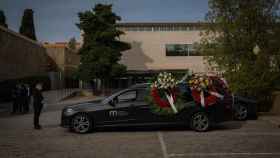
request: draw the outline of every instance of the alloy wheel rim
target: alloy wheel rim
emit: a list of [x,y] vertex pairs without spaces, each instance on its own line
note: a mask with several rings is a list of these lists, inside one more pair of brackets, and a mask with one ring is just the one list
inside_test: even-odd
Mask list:
[[243,106],[239,106],[238,110],[236,114],[236,117],[241,120],[246,118],[247,116],[247,109]]
[[85,116],[81,115],[77,115],[73,121],[73,127],[76,132],[83,133],[87,132],[89,128],[90,124],[89,119]]
[[209,120],[207,116],[202,114],[199,114],[194,116],[192,124],[194,128],[195,129],[199,131],[204,131],[208,128],[209,124]]

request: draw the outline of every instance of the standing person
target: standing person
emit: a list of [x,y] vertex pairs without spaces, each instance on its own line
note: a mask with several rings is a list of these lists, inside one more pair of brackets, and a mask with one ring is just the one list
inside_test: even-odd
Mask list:
[[25,91],[24,93],[24,86],[21,84],[19,84],[18,87],[18,109],[19,113],[23,113],[24,111],[24,101],[25,103],[24,97],[25,99],[24,95]]
[[19,93],[20,91],[19,100],[19,105],[20,113],[25,113],[25,97],[26,99],[25,95],[26,97],[26,91],[24,85],[25,84],[20,84],[20,86],[19,90],[20,88]]
[[27,84],[27,101],[28,107],[27,108],[27,112],[29,112],[30,106],[29,108],[31,100],[31,94],[32,96],[31,92],[31,88],[30,85]]
[[30,89],[28,85],[26,84],[24,84],[23,87],[23,109],[24,113],[28,113],[29,111],[30,96]]
[[22,84],[19,84],[17,90],[17,110],[19,114],[23,112],[23,100],[24,102],[23,97],[23,91]]
[[12,93],[13,105],[11,114],[14,114],[18,112],[19,108],[19,85],[18,84],[13,88]]
[[42,100],[44,99],[42,94],[42,90],[43,86],[41,83],[37,83],[39,84],[36,84],[33,94],[33,101],[34,117],[34,128],[37,129],[41,129],[41,127],[39,123],[39,119],[43,105]]

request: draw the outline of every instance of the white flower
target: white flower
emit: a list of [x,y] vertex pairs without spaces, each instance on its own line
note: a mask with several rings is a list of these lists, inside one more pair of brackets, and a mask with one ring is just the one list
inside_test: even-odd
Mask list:
[[163,72],[159,74],[156,81],[154,82],[154,86],[156,86],[162,89],[174,88],[176,85],[178,81],[176,81],[176,80],[172,75],[172,73]]

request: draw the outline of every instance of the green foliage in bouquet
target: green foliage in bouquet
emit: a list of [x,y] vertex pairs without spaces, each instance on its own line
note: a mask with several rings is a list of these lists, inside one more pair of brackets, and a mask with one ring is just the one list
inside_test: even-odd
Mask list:
[[[184,102],[184,97],[183,95],[176,86],[178,83],[178,81],[173,77],[171,73],[169,73],[163,72],[165,73],[161,73],[156,77],[152,80],[150,82],[151,86],[148,89],[148,91],[149,95],[145,97],[145,101],[149,104],[152,112],[157,114],[160,115],[172,115],[176,114],[172,108],[170,104],[169,107],[162,107],[158,104],[157,100],[159,100],[159,99],[165,102],[168,102],[168,100],[166,96],[167,93],[173,91],[172,94],[173,92],[176,96],[176,98],[174,104],[175,107],[178,112],[182,110],[185,107]],[[158,97],[154,97],[153,90],[155,87],[157,90]]]
[[[157,105],[156,104],[152,97],[151,96],[147,96],[146,95],[145,100],[150,106],[150,110],[154,113],[160,115],[174,115],[174,113],[172,109],[170,108],[162,108]],[[185,104],[184,103],[184,96],[182,94],[178,94],[176,100],[176,106],[178,111],[180,111],[187,105]],[[164,98],[165,97],[163,93],[162,92],[158,93],[160,94],[161,98]],[[151,90],[151,88],[149,88],[148,91],[149,93]],[[194,101],[193,104],[194,105],[195,105]]]

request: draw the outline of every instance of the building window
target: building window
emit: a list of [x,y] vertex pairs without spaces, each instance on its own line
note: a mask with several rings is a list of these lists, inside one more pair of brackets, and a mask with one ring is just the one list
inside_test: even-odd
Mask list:
[[193,46],[193,44],[166,44],[166,56],[200,56],[200,54],[196,51],[195,50]]
[[153,29],[153,31],[159,31],[160,29],[160,27],[156,26],[154,26]]
[[133,27],[128,27],[127,26],[126,31],[133,31]]
[[139,31],[138,27],[132,27],[131,31]]
[[152,31],[152,27],[144,27],[144,31]]

